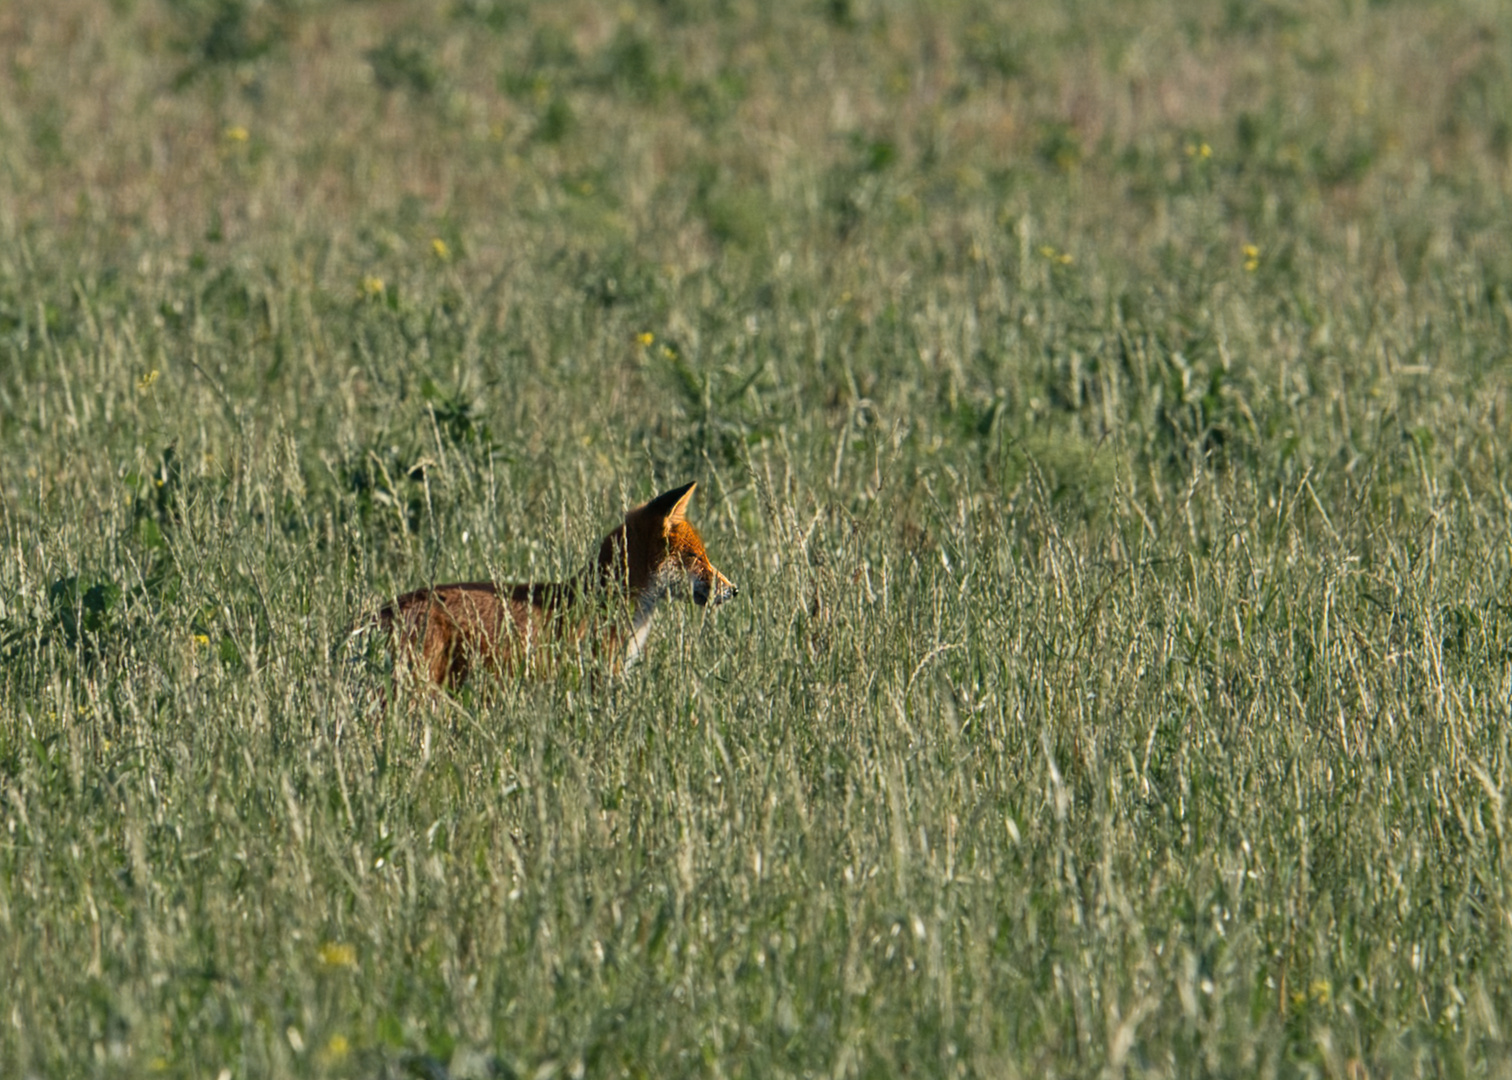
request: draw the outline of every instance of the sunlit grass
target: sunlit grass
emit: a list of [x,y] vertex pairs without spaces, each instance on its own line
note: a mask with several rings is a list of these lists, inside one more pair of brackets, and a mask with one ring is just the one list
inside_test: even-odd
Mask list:
[[[1484,5],[1115,4],[528,5],[135,3],[6,7],[0,23],[0,940],[0,1071],[7,1075],[386,1076],[1498,1074],[1508,1028],[1507,717],[1512,681],[1508,460],[1508,14]],[[742,595],[715,614],[677,607],[659,617],[645,661],[622,683],[476,686],[373,715],[372,674],[348,658],[347,633],[388,596],[433,579],[559,580],[581,568],[628,504],[688,479],[700,482],[690,515]]]

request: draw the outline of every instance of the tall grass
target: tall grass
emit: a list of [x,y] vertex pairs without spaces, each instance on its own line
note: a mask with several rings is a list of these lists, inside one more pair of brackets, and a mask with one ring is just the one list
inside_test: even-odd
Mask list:
[[[1512,621],[1508,470],[1510,15],[1494,4],[980,4],[667,2],[608,6],[465,0],[449,5],[20,0],[0,18],[0,1031],[0,1072],[24,1076],[1503,1075],[1511,1012],[1506,864]],[[660,616],[642,665],[612,686],[484,684],[373,714],[343,639],[387,595],[431,579],[556,579],[576,571],[629,504],[688,479],[701,483],[690,512],[741,597],[714,615],[677,607]]]

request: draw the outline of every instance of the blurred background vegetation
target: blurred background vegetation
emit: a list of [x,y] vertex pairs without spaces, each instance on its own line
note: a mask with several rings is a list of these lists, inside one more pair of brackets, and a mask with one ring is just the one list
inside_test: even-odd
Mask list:
[[[433,408],[450,434],[567,461],[586,437],[637,483],[647,463],[686,471],[712,448],[736,462],[735,440],[792,426],[902,425],[954,455],[1002,431],[1047,449],[1050,474],[1084,478],[1093,447],[1112,434],[1142,467],[1198,450],[1329,458],[1357,450],[1372,416],[1425,416],[1444,381],[1406,376],[1458,348],[1455,386],[1473,401],[1498,356],[1462,339],[1454,320],[1505,330],[1508,57],[1500,5],[1217,3],[1086,5],[821,3],[443,4],[124,0],[61,5],[46,19],[21,2],[0,16],[7,58],[1,101],[8,436],[50,391],[46,351],[107,339],[79,392],[107,413],[143,411],[135,380],[161,368],[160,394],[256,425],[309,423],[333,443],[363,442],[372,422],[412,430]],[[193,435],[211,452],[226,429],[212,419]]]

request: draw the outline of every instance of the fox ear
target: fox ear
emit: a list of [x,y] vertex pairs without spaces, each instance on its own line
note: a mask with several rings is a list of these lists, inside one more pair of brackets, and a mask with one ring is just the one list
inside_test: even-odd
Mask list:
[[683,520],[688,503],[696,487],[696,482],[661,493],[643,507],[643,511],[654,519],[659,519],[669,526]]

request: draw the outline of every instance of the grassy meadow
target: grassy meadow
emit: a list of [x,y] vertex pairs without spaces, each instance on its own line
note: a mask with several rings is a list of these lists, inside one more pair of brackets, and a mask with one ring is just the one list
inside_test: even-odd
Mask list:
[[[20,1077],[878,1077],[1505,1076],[1512,1072],[1512,360],[1512,7],[1490,0],[793,1],[7,0],[0,8],[0,1075]],[[347,632],[394,592],[439,579],[556,580],[580,569],[628,505],[692,479],[692,518],[741,597],[717,612],[668,607],[629,678],[486,684],[373,712],[375,672],[346,653]]]

